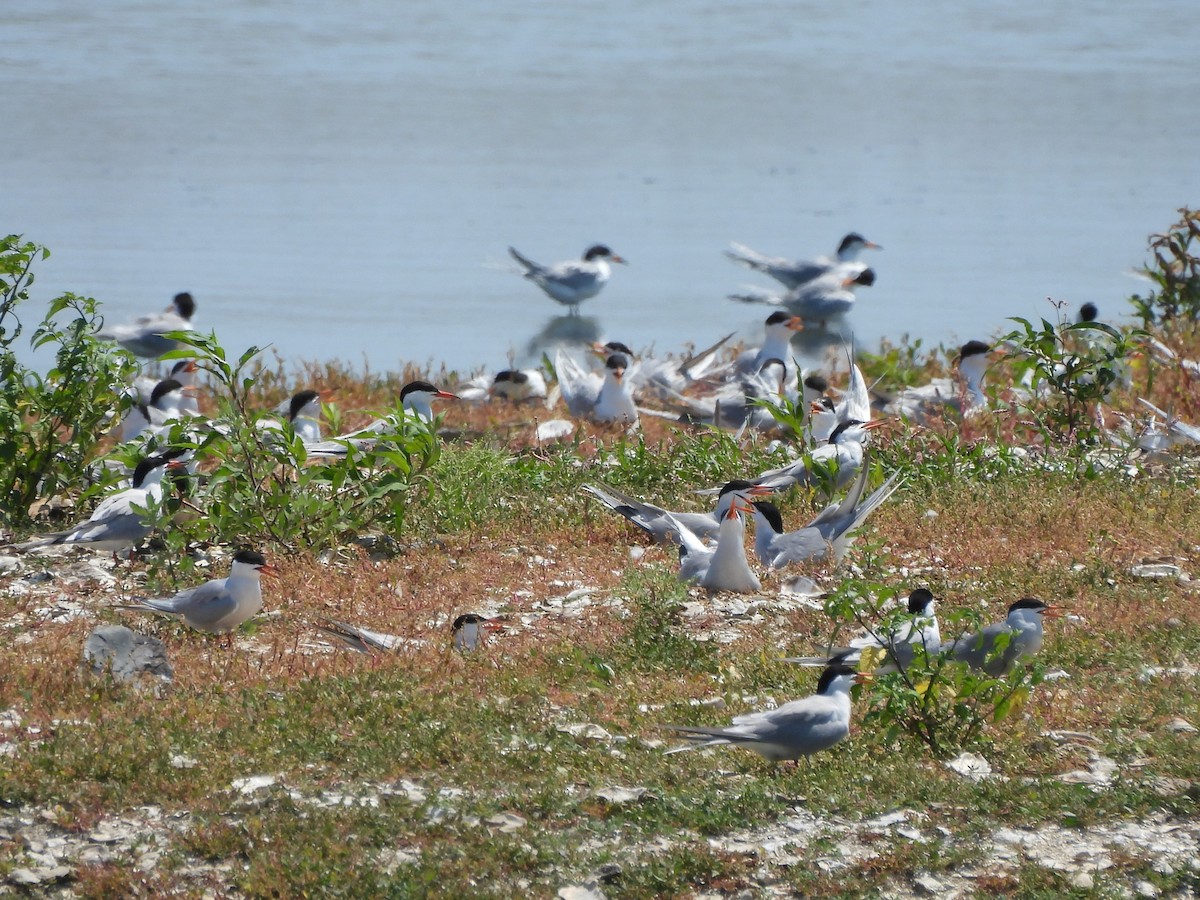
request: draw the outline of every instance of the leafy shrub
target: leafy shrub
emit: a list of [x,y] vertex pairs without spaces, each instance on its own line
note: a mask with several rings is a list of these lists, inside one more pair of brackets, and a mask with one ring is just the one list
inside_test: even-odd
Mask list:
[[1200,315],[1200,211],[1181,207],[1179,221],[1162,234],[1151,235],[1149,248],[1155,259],[1155,266],[1143,266],[1142,272],[1157,288],[1145,296],[1135,295],[1129,299],[1146,327],[1155,322],[1173,326],[1177,324],[1192,326]]
[[135,368],[131,356],[94,336],[102,322],[95,299],[68,293],[53,300],[29,342],[32,349],[47,348],[54,352],[54,363],[44,377],[17,361],[14,346],[24,329],[17,308],[29,299],[35,261],[48,259],[48,250],[11,234],[0,241],[0,493],[3,522],[11,526],[28,525],[33,502],[78,484],[79,476],[107,428],[106,419],[126,406],[123,391]]
[[[1043,669],[1036,663],[1018,668],[1003,679],[972,670],[951,658],[948,652],[932,653],[918,645],[912,663],[903,671],[875,676],[865,693],[868,709],[863,719],[864,725],[890,741],[904,735],[918,739],[938,756],[947,756],[958,750],[976,746],[985,740],[984,729],[990,723],[1000,722],[1021,710],[1032,688],[1043,681]],[[897,588],[865,581],[845,581],[826,599],[826,612],[841,626],[857,626],[880,638],[895,633],[911,620],[903,603],[893,606],[899,595]],[[980,627],[979,615],[967,610],[939,616],[944,646],[962,633]],[[887,660],[887,650],[864,651],[858,668],[869,673]],[[1003,650],[1003,640],[997,642],[996,651]]]
[[1095,443],[1100,436],[1093,410],[1125,376],[1128,370],[1126,359],[1134,349],[1131,339],[1141,332],[1126,334],[1102,322],[1052,323],[1042,318],[1040,328],[1024,318],[1013,317],[1020,327],[1000,339],[1014,351],[1011,361],[1015,381],[1025,381],[1035,393],[1042,393],[1041,402],[1029,406],[1044,437],[1055,442]]
[[256,384],[252,364],[260,349],[251,347],[233,363],[214,337],[181,332],[170,335],[187,346],[166,357],[194,357],[199,367],[207,372],[216,395],[216,414],[210,423],[199,425],[183,420],[173,426],[167,439],[172,445],[193,448],[201,473],[187,503],[204,515],[176,522],[168,541],[237,542],[273,547],[290,554],[349,543],[372,530],[395,536],[404,532],[411,495],[427,480],[427,470],[437,459],[441,448],[435,425],[403,409],[398,402],[386,415],[394,425],[366,449],[350,449],[346,456],[310,465],[305,445],[286,420],[279,429],[263,429],[249,403]]

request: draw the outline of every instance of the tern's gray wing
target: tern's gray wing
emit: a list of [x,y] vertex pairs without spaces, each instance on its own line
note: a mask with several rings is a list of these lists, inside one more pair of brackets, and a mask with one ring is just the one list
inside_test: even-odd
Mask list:
[[576,361],[560,349],[555,355],[555,369],[561,394],[571,414],[577,417],[587,417],[595,407],[602,383],[600,378],[582,369]]
[[98,549],[121,549],[138,543],[150,533],[151,527],[146,521],[142,513],[135,510],[135,506],[144,508],[154,500],[146,489],[127,489],[104,499],[97,507],[90,518],[65,531],[29,543],[29,547],[51,544],[84,543]]
[[[974,669],[983,671],[989,675],[998,677],[1007,674],[1015,665],[1020,655],[1019,632],[1006,623],[996,623],[985,627],[976,633],[963,636],[953,643],[951,650],[954,658]],[[999,648],[1002,636],[1008,636],[1007,642],[1003,649]]]
[[593,496],[611,510],[623,516],[630,522],[652,536],[656,542],[663,543],[680,540],[664,509],[639,501],[613,488],[603,485],[585,485],[583,490]]
[[595,287],[597,276],[593,268],[574,261],[569,261],[551,266],[544,274],[545,280],[550,280],[572,292],[585,292]]
[[323,620],[319,627],[325,634],[336,639],[350,649],[363,653],[367,653],[377,650],[388,652],[396,650],[404,643],[404,639],[398,636],[370,630],[344,622],[333,620]]
[[813,696],[790,702],[769,712],[747,714],[736,718],[733,725],[726,728],[669,726],[695,746],[709,746],[719,744],[733,744],[746,747],[771,760],[795,759],[830,748],[849,735],[849,719],[843,707],[825,697]]
[[738,243],[732,243],[730,250],[724,251],[726,256],[743,265],[764,273],[790,288],[794,288],[826,273],[830,268],[829,264],[816,261],[808,261],[792,260],[787,258],[767,256]]
[[237,601],[226,589],[226,579],[214,579],[194,588],[182,591],[170,598],[142,599],[132,609],[182,616],[189,625],[197,630],[215,632],[223,630],[220,623],[237,610]]

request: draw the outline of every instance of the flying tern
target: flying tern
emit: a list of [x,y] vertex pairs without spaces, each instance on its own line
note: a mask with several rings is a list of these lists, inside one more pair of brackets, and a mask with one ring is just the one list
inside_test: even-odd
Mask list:
[[725,252],[728,257],[741,264],[770,276],[790,290],[798,288],[822,276],[843,271],[845,266],[857,262],[860,253],[865,249],[882,249],[879,245],[867,240],[860,233],[853,232],[843,237],[834,257],[819,257],[810,261],[791,260],[781,257],[770,257],[737,243],[732,244],[732,249]]
[[191,320],[195,312],[195,301],[189,292],[176,294],[171,305],[163,312],[141,317],[132,322],[101,330],[96,337],[114,341],[136,356],[147,358],[157,358],[179,347],[178,342],[162,336],[168,332],[191,330]]
[[611,276],[611,263],[625,264],[626,260],[615,254],[606,246],[597,244],[590,247],[584,252],[582,259],[557,263],[549,266],[544,266],[529,259],[510,246],[509,253],[525,269],[524,276],[540,287],[552,299],[575,310],[579,304],[597,295]]
[[160,506],[163,499],[163,479],[167,470],[183,470],[186,464],[170,454],[146,457],[135,468],[131,486],[109,495],[102,500],[88,519],[67,530],[47,535],[13,546],[17,549],[26,550],[55,545],[85,546],[100,550],[116,551],[134,547],[150,534],[154,523],[146,518],[146,509]]
[[941,647],[940,631],[936,615],[936,601],[932,592],[925,588],[917,588],[910,593],[907,602],[909,619],[888,632],[871,632],[852,639],[847,646],[829,647],[823,655],[785,658],[785,662],[808,666],[825,667],[835,660],[856,667],[865,651],[884,651],[884,655],[875,670],[875,674],[885,674],[907,669],[912,663],[918,651],[924,652],[928,658],[936,657]]
[[991,624],[972,634],[963,635],[951,643],[949,648],[955,659],[994,677],[1002,677],[1008,674],[1023,660],[1033,656],[1040,650],[1043,642],[1043,617],[1054,618],[1060,614],[1060,609],[1035,598],[1025,598],[1012,604],[1004,622]]
[[263,605],[260,577],[277,571],[258,551],[240,550],[233,556],[229,577],[207,581],[202,585],[179,592],[172,597],[155,599],[140,599],[134,604],[121,607],[137,611],[177,616],[194,629],[210,633],[226,633],[234,630],[261,610]]
[[833,747],[849,735],[851,705],[850,690],[853,685],[870,677],[844,665],[834,665],[825,669],[819,680],[816,693],[804,698],[788,702],[772,710],[745,714],[735,717],[729,727],[713,728],[686,726],[664,726],[679,734],[690,744],[666,752],[672,753],[709,746],[734,745],[753,751],[771,761],[795,760]]
[[757,501],[753,504],[756,524],[755,551],[762,564],[777,569],[795,563],[826,559],[841,559],[847,549],[853,533],[879,505],[888,499],[900,485],[900,472],[894,473],[866,499],[862,499],[869,474],[868,466],[863,465],[854,484],[841,503],[831,504],[807,525],[796,531],[784,532],[780,510],[771,501]]

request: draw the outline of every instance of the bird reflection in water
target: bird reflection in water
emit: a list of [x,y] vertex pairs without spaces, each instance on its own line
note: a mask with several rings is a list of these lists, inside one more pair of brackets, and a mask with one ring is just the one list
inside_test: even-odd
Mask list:
[[544,355],[552,358],[558,349],[588,349],[601,338],[601,326],[599,320],[594,317],[575,314],[552,316],[541,329],[529,339],[524,351],[525,360],[540,360]]

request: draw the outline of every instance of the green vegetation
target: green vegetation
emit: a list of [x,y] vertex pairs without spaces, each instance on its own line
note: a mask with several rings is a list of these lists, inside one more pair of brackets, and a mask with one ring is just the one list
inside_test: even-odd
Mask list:
[[[136,823],[137,837],[112,841],[104,858],[71,856],[65,884],[77,896],[139,895],[545,897],[593,878],[608,898],[648,898],[701,893],[861,897],[913,890],[914,879],[971,876],[978,896],[1115,896],[1141,880],[1179,895],[1197,889],[1197,871],[1132,842],[1096,837],[1104,830],[1156,822],[1194,834],[1200,767],[1195,735],[1174,720],[1200,725],[1200,618],[1193,561],[1200,541],[1192,460],[1120,454],[1120,465],[1101,464],[1093,377],[1105,382],[1105,406],[1134,412],[1134,394],[1163,399],[1183,418],[1200,419],[1186,376],[1130,351],[1128,333],[1029,323],[1012,337],[1049,391],[1042,404],[929,424],[895,423],[871,447],[875,481],[903,466],[905,486],[876,512],[843,563],[766,576],[761,597],[712,599],[676,583],[674,548],[651,547],[622,520],[599,510],[578,489],[596,479],[673,508],[706,508],[692,490],[777,465],[795,450],[651,423],[637,437],[585,427],[567,444],[538,445],[523,409],[449,410],[446,420],[471,439],[435,440],[433,428],[406,419],[396,438],[332,464],[313,465],[285,427],[282,441],[264,440],[255,419],[295,385],[251,352],[232,362],[210,338],[191,338],[208,373],[217,430],[188,436],[202,474],[184,504],[207,513],[163,528],[164,545],[144,559],[114,567],[115,586],[50,565],[46,582],[8,575],[0,622],[16,639],[0,642],[0,835],[34,828],[87,847],[114,822]],[[812,692],[815,673],[783,662],[865,627],[884,631],[900,621],[889,602],[921,584],[937,595],[944,638],[1000,617],[1013,599],[1035,595],[1069,607],[1071,618],[1050,623],[1038,661],[1004,679],[982,678],[935,656],[856,694],[850,740],[794,768],[730,747],[669,755],[663,724],[725,725],[732,716]],[[286,569],[263,587],[268,611],[227,643],[159,618],[136,623],[166,642],[176,674],[171,686],[121,685],[79,669],[80,645],[96,623],[132,622],[115,603],[144,589],[147,569],[167,588],[195,579],[186,554],[231,533],[263,545]],[[1017,847],[1008,866],[994,863],[1000,832],[1033,835],[1039,828],[1105,848],[1104,866],[1084,853],[1094,889]],[[330,366],[299,375],[302,384],[338,382],[343,408],[395,409],[398,377],[358,376]],[[397,653],[360,655],[325,644],[315,625],[330,616],[403,637]],[[467,610],[505,615],[507,629],[475,654],[452,651],[447,623]],[[808,574],[832,590],[821,606],[779,592],[784,576]],[[963,747],[985,756],[993,775],[973,782],[944,765]],[[781,500],[787,522],[808,521],[826,498],[796,491]],[[32,864],[22,840],[1,838],[0,880]],[[916,358],[893,347],[874,360],[911,381]],[[351,538],[369,528],[392,538],[391,553],[370,555]],[[1200,345],[1160,333],[1182,357],[1200,358]],[[1099,373],[1127,364],[1131,388]],[[1086,360],[1055,380],[1065,353]],[[1137,565],[1178,565],[1150,578]],[[58,616],[65,602],[87,615]]]

